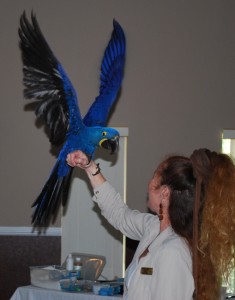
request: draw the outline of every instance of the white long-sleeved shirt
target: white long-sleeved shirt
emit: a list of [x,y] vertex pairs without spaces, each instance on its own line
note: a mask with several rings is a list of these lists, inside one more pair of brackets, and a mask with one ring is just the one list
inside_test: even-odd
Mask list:
[[[160,233],[160,223],[157,217],[148,213],[142,213],[136,210],[132,210],[123,202],[119,193],[106,181],[101,185],[94,189],[94,195],[93,200],[98,203],[102,213],[107,220],[116,228],[129,238],[140,241],[132,261],[126,271],[124,295],[124,299],[133,300],[193,300],[194,282],[192,274],[192,260],[190,251],[185,240],[176,234],[170,226]],[[149,251],[147,255],[139,259],[140,256],[147,247]]]

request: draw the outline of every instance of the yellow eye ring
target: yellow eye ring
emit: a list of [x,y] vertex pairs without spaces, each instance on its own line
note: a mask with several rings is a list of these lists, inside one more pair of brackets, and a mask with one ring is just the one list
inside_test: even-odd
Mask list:
[[106,136],[107,134],[108,133],[104,131],[103,133],[102,131],[102,136]]

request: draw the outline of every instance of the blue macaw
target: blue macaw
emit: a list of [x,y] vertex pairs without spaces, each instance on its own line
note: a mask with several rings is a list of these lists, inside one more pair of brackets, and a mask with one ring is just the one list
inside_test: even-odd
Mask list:
[[100,146],[111,150],[111,153],[115,152],[118,146],[119,134],[117,130],[105,126],[112,106],[117,99],[117,95],[120,89],[123,77],[125,58],[125,36],[123,30],[117,21],[113,19],[113,31],[109,42],[105,50],[101,66],[99,94],[94,101],[84,118],[82,119],[78,104],[76,92],[62,66],[53,53],[42,33],[38,24],[35,14],[31,13],[31,23],[27,18],[24,11],[20,19],[19,35],[23,64],[23,69],[24,97],[30,99],[34,98],[38,100],[35,112],[37,117],[42,117],[46,123],[50,130],[50,143],[61,148],[57,161],[41,192],[31,207],[35,207],[32,217],[32,224],[35,226],[48,226],[51,220],[55,220],[56,213],[61,203],[66,206],[66,202],[73,168],[66,163],[67,154],[77,150],[81,150],[87,155],[90,161],[94,156],[95,149]]

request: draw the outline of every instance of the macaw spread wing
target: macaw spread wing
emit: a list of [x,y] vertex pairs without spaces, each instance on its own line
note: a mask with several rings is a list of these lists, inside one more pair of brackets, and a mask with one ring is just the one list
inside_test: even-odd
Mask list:
[[105,126],[107,122],[108,116],[111,108],[117,98],[118,93],[122,82],[124,68],[125,58],[125,48],[126,50],[125,36],[122,28],[118,22],[115,19],[113,22],[113,30],[112,35],[104,54],[101,67],[99,96],[95,100],[83,120],[84,124],[87,126]]
[[61,65],[54,55],[40,29],[35,16],[31,14],[32,25],[27,19],[24,12],[20,20],[19,37],[20,35],[20,46],[22,54],[23,65],[23,72],[24,76],[23,80],[25,85],[24,96],[29,99],[35,98],[39,101],[35,112],[38,117],[42,117],[44,119],[50,130],[50,140],[52,144],[59,145],[65,141],[67,130],[74,127],[79,127],[83,125],[79,109],[77,103],[76,93],[69,79],[65,73]]

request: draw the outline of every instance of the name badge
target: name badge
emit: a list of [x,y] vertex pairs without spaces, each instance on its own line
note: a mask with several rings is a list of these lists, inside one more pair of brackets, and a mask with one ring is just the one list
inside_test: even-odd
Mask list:
[[153,273],[153,268],[146,267],[142,267],[140,271],[141,274],[146,275],[152,275]]

